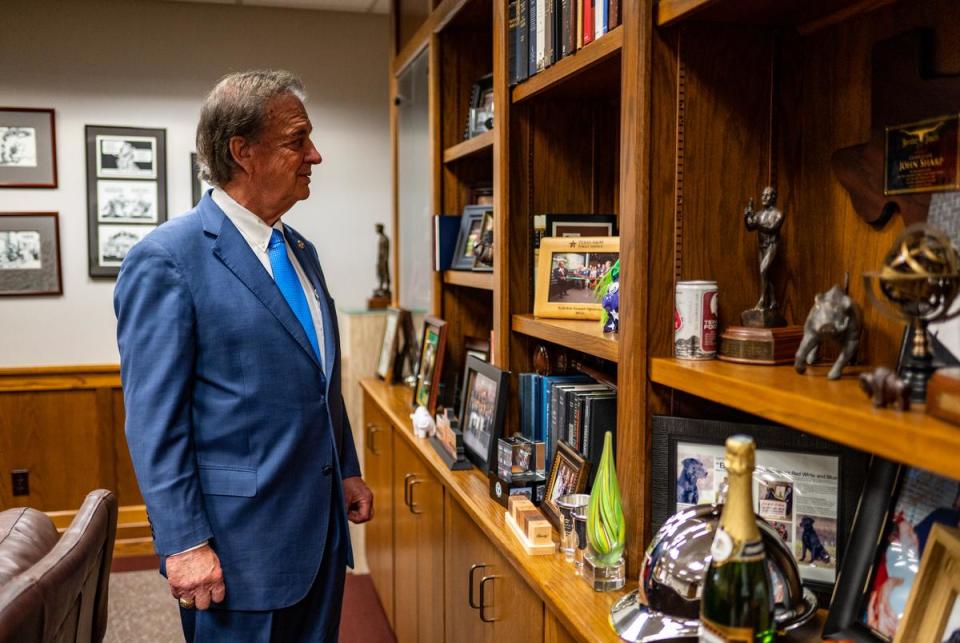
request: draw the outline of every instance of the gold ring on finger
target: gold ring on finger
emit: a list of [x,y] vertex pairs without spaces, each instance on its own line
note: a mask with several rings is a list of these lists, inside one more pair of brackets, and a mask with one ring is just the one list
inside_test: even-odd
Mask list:
[[195,605],[195,601],[193,599],[179,598],[179,606],[184,609],[194,609]]

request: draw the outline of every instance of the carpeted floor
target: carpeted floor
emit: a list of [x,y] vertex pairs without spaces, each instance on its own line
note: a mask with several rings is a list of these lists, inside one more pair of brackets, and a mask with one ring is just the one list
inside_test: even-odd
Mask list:
[[[175,643],[183,640],[176,601],[172,599],[165,580],[155,570],[141,571],[113,572],[110,583],[108,625],[105,639],[106,643]],[[369,576],[347,574],[339,643],[391,643],[395,640],[381,607]]]

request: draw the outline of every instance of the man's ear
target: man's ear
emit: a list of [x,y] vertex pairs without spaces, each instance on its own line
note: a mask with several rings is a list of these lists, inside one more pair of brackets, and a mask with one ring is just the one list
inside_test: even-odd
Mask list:
[[248,175],[252,173],[252,154],[253,152],[251,143],[243,137],[239,136],[232,136],[229,142],[229,147],[233,161]]

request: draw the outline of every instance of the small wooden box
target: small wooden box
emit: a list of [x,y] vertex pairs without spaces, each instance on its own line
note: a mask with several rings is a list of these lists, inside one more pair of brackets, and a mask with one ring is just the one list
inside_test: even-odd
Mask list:
[[516,518],[518,513],[522,510],[528,509],[535,509],[535,507],[531,501],[527,497],[520,495],[509,496],[508,503],[508,509],[512,515]]
[[960,367],[937,369],[928,383],[926,413],[950,423],[960,424]]
[[525,523],[524,530],[530,542],[535,545],[548,545],[552,543],[553,530],[552,525],[541,515],[535,518],[526,518]]

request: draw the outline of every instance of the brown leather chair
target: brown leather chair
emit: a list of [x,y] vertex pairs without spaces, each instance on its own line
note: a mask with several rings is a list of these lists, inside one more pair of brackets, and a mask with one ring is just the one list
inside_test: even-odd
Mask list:
[[46,514],[30,509],[14,509],[0,513],[0,641],[59,643],[100,642],[106,631],[108,586],[117,521],[117,498],[107,490],[96,490],[88,495],[70,526],[60,539]]

